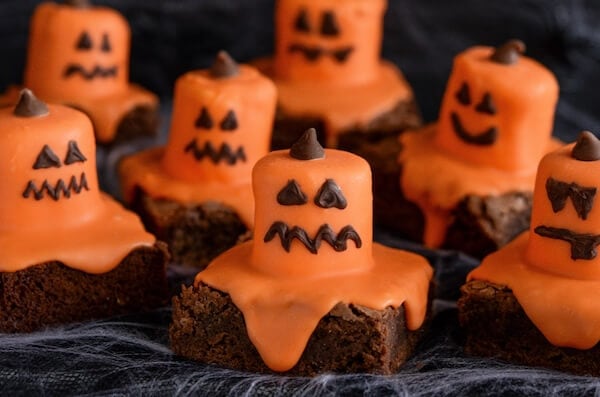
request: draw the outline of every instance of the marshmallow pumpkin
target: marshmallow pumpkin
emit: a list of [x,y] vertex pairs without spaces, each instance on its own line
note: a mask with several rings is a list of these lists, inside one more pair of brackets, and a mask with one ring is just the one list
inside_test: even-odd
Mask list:
[[112,269],[136,246],[154,244],[154,237],[145,232],[137,216],[127,211],[99,190],[95,159],[95,144],[92,126],[88,118],[79,111],[59,105],[47,105],[39,100],[28,90],[24,90],[16,107],[0,108],[0,161],[4,163],[0,170],[0,179],[3,186],[0,194],[0,271],[17,271],[34,264],[58,260],[71,267],[91,273],[102,273]]
[[588,349],[600,342],[600,260],[597,255],[597,248],[600,243],[600,214],[597,197],[600,168],[600,141],[591,133],[583,132],[577,142],[547,155],[540,162],[536,181],[530,230],[499,251],[485,258],[481,265],[469,275],[468,280],[484,280],[509,287],[529,318],[549,341],[556,346]]
[[409,330],[418,329],[423,323],[427,309],[428,289],[432,271],[426,260],[418,255],[381,246],[372,242],[372,199],[370,166],[362,158],[346,152],[322,148],[317,141],[315,130],[308,130],[291,149],[272,152],[257,163],[253,172],[253,189],[256,202],[254,240],[238,245],[218,257],[196,277],[196,285],[203,283],[231,295],[233,301],[243,314],[249,336],[267,366],[276,371],[287,371],[296,364],[319,321],[339,302],[352,303],[378,310],[404,305]]
[[248,226],[252,224],[254,210],[251,189],[251,170],[255,163],[268,152],[276,103],[276,89],[273,83],[250,66],[238,65],[224,52],[220,52],[211,69],[191,71],[180,77],[176,82],[171,126],[168,143],[165,147],[146,151],[127,158],[122,162],[121,169],[122,184],[126,201],[132,201],[136,185],[153,198],[168,198],[180,202],[203,202],[212,200],[222,202],[235,208]]
[[[92,120],[98,142],[107,143],[114,139],[120,122],[126,115],[137,107],[145,107],[155,109],[159,104],[156,96],[140,87],[128,84],[129,72],[130,32],[128,24],[121,14],[110,8],[91,5],[89,1],[81,0],[71,0],[61,4],[46,2],[39,5],[31,18],[27,60],[24,75],[24,84],[36,92],[39,97],[47,101],[65,104],[84,111]],[[18,89],[7,92],[7,97],[16,102]]]
[[533,187],[538,162],[544,154],[557,148],[561,143],[551,139],[555,107],[558,99],[558,84],[551,72],[535,61],[522,55],[526,47],[519,40],[512,40],[497,48],[485,47],[473,47],[456,56],[442,104],[438,122],[418,131],[407,131],[399,137],[402,149],[398,160],[402,168],[400,184],[406,199],[419,205],[425,216],[424,243],[433,248],[443,244],[447,228],[453,220],[452,211],[460,201],[469,195],[487,196],[500,195],[513,191],[530,192]]
[[303,79],[309,81],[320,81],[329,82],[334,81],[338,84],[352,84],[372,80],[379,71],[379,53],[383,32],[381,21],[386,8],[386,0],[279,0],[276,6],[276,17],[275,72],[280,79]]

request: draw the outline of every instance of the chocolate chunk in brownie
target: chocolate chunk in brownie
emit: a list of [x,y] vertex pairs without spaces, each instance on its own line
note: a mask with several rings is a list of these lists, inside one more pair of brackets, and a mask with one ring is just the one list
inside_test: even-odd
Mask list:
[[31,332],[47,326],[104,318],[112,316],[150,310],[167,304],[168,296],[165,270],[168,256],[164,243],[157,243],[153,246],[136,248],[111,271],[101,274],[90,274],[67,267],[63,263],[55,261],[35,265],[20,271],[0,273],[0,332]]
[[[394,135],[407,128],[416,128],[422,124],[421,117],[415,101],[411,98],[410,100],[403,100],[397,103],[394,108],[378,116],[364,126],[352,128],[340,134],[338,148],[355,153],[366,142],[376,142],[390,135]],[[318,139],[325,146],[325,139],[324,132],[326,128],[326,124],[324,120],[316,116],[294,117],[286,115],[282,109],[278,109],[276,116],[271,146],[273,150],[290,148],[308,128],[315,128],[319,134]]]
[[141,189],[137,189],[131,207],[135,212],[139,214],[146,228],[168,244],[173,262],[202,270],[218,255],[237,244],[247,240],[249,231],[236,212],[231,208],[223,204],[216,202],[193,203],[183,204],[167,199],[155,199],[144,193]]
[[569,348],[563,348],[552,345],[535,326],[527,316],[511,290],[507,287],[479,280],[475,280],[464,285],[461,289],[462,297],[458,300],[459,320],[466,336],[465,352],[472,355],[492,357],[512,362],[533,366],[540,366],[582,375],[600,376],[600,348],[599,344],[588,350],[580,350]]
[[[307,376],[326,372],[347,373],[367,373],[390,374],[396,371],[412,353],[423,333],[424,326],[414,332],[406,329],[404,307],[395,309],[390,307],[380,311],[352,304],[338,303],[317,325],[298,363],[285,374]],[[184,288],[180,296],[173,299],[173,321],[169,329],[171,348],[176,354],[197,361],[240,370],[264,373],[271,372],[264,363],[248,337],[243,316],[227,294],[202,284],[198,287]]]

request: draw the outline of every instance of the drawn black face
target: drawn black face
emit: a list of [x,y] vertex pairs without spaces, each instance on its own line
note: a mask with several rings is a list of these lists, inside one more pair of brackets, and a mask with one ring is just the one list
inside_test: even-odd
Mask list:
[[[89,81],[98,78],[114,78],[117,76],[118,68],[116,65],[106,67],[99,65],[95,65],[92,69],[87,69],[82,65],[78,63],[72,63],[66,66],[63,76],[65,78],[69,78],[73,76],[78,75],[84,79]],[[99,51],[103,53],[108,54],[112,52],[112,45],[108,33],[103,33],[98,42],[94,42],[91,36],[87,31],[83,31],[78,38],[75,44],[75,50],[78,52],[88,53],[87,52]]]
[[[556,180],[552,178],[548,178],[546,182],[546,188],[547,196],[552,206],[554,213],[564,210],[568,199],[570,199],[574,207],[579,218],[585,221],[590,212],[593,208],[595,196],[597,192],[596,187],[584,187],[574,183],[568,183]],[[545,226],[537,226],[534,230],[535,233],[543,237],[565,241],[571,244],[571,258],[575,260],[580,259],[590,260],[595,258],[597,255],[596,247],[600,244],[600,235],[596,235],[585,233],[578,233],[568,229]]]
[[[184,148],[184,153],[191,153],[197,161],[201,161],[207,159],[211,161],[215,164],[219,164],[222,160],[226,165],[235,165],[238,161],[243,162],[247,161],[245,150],[243,146],[239,146],[237,149],[233,149],[228,143],[222,143],[220,147],[215,147],[210,141],[206,141],[203,146],[199,145],[197,139],[193,138]],[[214,129],[215,124],[209,111],[206,107],[202,107],[201,111],[194,124],[195,128],[201,130],[209,131]],[[236,131],[239,126],[236,113],[232,110],[229,110],[223,119],[219,123],[219,130],[226,133],[231,133]]]
[[[342,33],[335,13],[331,10],[327,10],[322,13],[319,22],[313,26],[307,10],[303,8],[299,10],[298,14],[294,21],[294,31],[300,35],[308,35],[317,34],[325,40],[340,37]],[[354,50],[354,46],[343,46],[335,48],[327,48],[324,46],[311,46],[300,43],[292,43],[287,50],[292,53],[299,53],[303,55],[308,62],[315,62],[325,56],[329,56],[337,62],[341,64],[346,62]]]
[[[488,128],[482,132],[473,132],[467,131],[463,125],[458,112],[453,111],[450,115],[454,132],[462,141],[468,144],[480,146],[489,146],[494,144],[498,137],[498,132],[497,128],[493,126]],[[475,107],[475,112],[491,115],[495,115],[497,110],[490,92],[484,94],[482,99]],[[461,106],[468,107],[472,105],[472,100],[469,85],[465,82],[456,94],[456,99]]]
[[[33,179],[29,181],[22,195],[26,199],[32,196],[36,200],[41,200],[47,197],[57,201],[63,198],[70,198],[72,194],[79,194],[84,190],[89,190],[85,173],[83,172],[78,176],[72,175],[66,179],[59,178],[54,184],[45,179],[42,183],[42,185],[39,189]],[[62,162],[53,150],[48,145],[44,145],[37,157],[32,167],[35,170],[53,168],[57,168],[87,161],[86,157],[82,154],[76,142],[72,140],[68,142],[68,147],[66,155]]]
[[[330,225],[326,224],[321,225],[316,235],[311,239],[305,229],[299,226],[291,227],[282,221],[275,221],[264,236],[264,242],[268,243],[278,235],[282,246],[286,252],[290,252],[292,240],[297,239],[312,253],[317,254],[322,242],[327,242],[335,251],[340,252],[347,250],[347,240],[353,240],[357,249],[363,245],[359,235],[351,225],[344,226],[337,235]],[[327,179],[319,189],[313,201],[316,206],[323,209],[334,209],[344,210],[347,206],[347,202],[340,188],[333,179]],[[297,181],[292,179],[278,192],[277,201],[282,206],[297,206],[308,205],[308,198]]]

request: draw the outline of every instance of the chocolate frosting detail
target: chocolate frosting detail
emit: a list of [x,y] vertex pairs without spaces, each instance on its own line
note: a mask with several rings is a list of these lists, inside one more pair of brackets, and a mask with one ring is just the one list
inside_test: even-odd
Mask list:
[[336,252],[342,252],[347,250],[347,240],[354,241],[356,248],[361,248],[362,244],[360,237],[354,228],[350,225],[343,227],[337,235],[335,233],[329,224],[322,224],[315,237],[311,239],[305,229],[295,226],[291,228],[283,222],[278,221],[273,223],[267,232],[263,240],[267,243],[274,239],[278,234],[282,246],[286,252],[290,252],[291,248],[291,244],[294,239],[299,240],[311,253],[316,255],[323,241],[327,242]]
[[325,157],[325,151],[317,139],[316,129],[312,128],[306,131],[292,146],[290,150],[290,156],[299,160],[308,160],[321,159]]
[[506,65],[511,65],[517,63],[520,55],[524,54],[526,50],[525,44],[520,40],[516,39],[512,39],[496,49],[490,58],[494,62]]
[[535,233],[543,237],[551,238],[568,242],[571,246],[571,257],[574,261],[578,259],[591,260],[597,256],[597,246],[600,245],[600,235],[584,234],[579,234],[567,229],[542,226],[535,227]]
[[600,142],[596,136],[592,133],[588,131],[582,131],[579,136],[577,141],[572,151],[572,157],[577,160],[582,161],[595,161],[600,160]]
[[555,213],[564,209],[567,199],[570,198],[575,209],[578,215],[582,220],[586,220],[589,213],[593,208],[595,197],[597,190],[595,187],[584,187],[574,183],[568,183],[556,180],[552,178],[548,178],[546,182],[546,189],[548,198]]
[[347,201],[342,192],[340,188],[333,179],[327,179],[325,183],[320,188],[314,201],[317,206],[326,209],[330,208],[345,209],[347,206]]
[[65,5],[71,6],[77,8],[87,8],[91,7],[91,1],[89,0],[66,0],[64,1]]
[[237,76],[239,72],[238,64],[231,57],[226,51],[220,51],[217,55],[215,60],[210,70],[211,76],[215,78],[229,78]]
[[287,185],[278,193],[277,198],[277,202],[281,205],[286,206],[303,205],[308,202],[307,196],[302,191],[297,181],[293,179],[288,181]]
[[20,94],[19,100],[13,112],[14,115],[18,117],[39,117],[48,115],[49,111],[47,105],[36,97],[31,90],[27,89],[23,89]]

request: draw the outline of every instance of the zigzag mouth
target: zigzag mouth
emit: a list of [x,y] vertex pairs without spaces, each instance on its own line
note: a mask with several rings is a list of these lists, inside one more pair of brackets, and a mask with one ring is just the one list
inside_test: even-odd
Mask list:
[[458,137],[466,143],[481,146],[488,146],[493,144],[497,139],[498,132],[496,127],[490,127],[485,131],[481,133],[477,134],[473,134],[467,131],[463,126],[457,113],[453,112],[451,114],[451,119],[454,131]]
[[228,143],[223,143],[218,150],[209,141],[205,143],[203,148],[199,148],[195,139],[185,146],[184,153],[191,153],[197,161],[201,161],[207,158],[215,164],[218,164],[222,161],[229,165],[235,165],[238,161],[242,162],[246,162],[247,160],[244,147],[240,146],[235,152]]
[[116,77],[118,69],[117,66],[108,67],[108,68],[97,65],[90,71],[86,70],[82,65],[78,64],[70,64],[65,70],[63,75],[66,79],[76,74],[78,74],[86,80],[91,80],[95,78],[103,78]]
[[37,187],[34,181],[30,180],[22,196],[27,199],[32,195],[36,201],[43,200],[46,196],[52,198],[55,202],[63,198],[70,198],[72,194],[79,194],[84,190],[88,191],[90,190],[88,185],[85,173],[81,173],[78,181],[76,176],[72,176],[68,184],[67,185],[61,177],[53,187],[46,178],[40,188]]
[[263,238],[266,244],[279,235],[281,243],[286,252],[290,252],[291,244],[294,239],[298,240],[313,254],[317,254],[322,242],[325,241],[337,252],[342,252],[347,250],[347,241],[350,240],[354,241],[356,248],[361,248],[362,242],[359,235],[351,225],[344,226],[337,235],[327,223],[322,225],[313,239],[309,238],[307,232],[301,227],[295,226],[290,229],[288,225],[283,222],[278,221],[273,223]]
[[354,50],[352,46],[341,47],[337,49],[329,50],[321,46],[309,46],[301,44],[291,44],[287,50],[291,53],[301,53],[309,61],[316,61],[324,56],[330,56],[339,63],[344,63],[349,57]]

